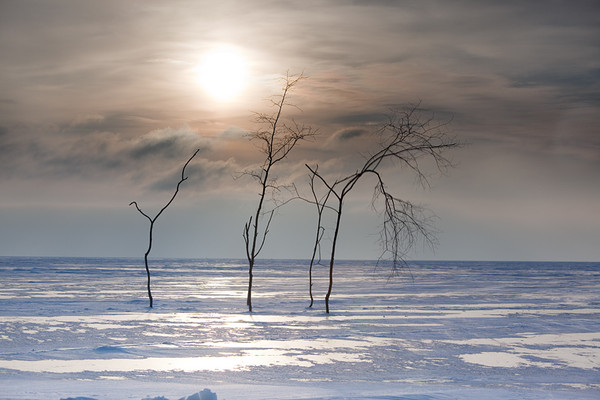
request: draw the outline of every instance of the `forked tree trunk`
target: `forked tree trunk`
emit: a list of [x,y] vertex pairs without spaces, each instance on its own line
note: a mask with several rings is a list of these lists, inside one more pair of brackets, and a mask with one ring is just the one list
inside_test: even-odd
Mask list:
[[151,251],[153,242],[153,232],[154,224],[158,218],[174,200],[178,193],[181,185],[187,178],[185,175],[185,169],[199,151],[198,148],[191,157],[187,161],[182,168],[181,177],[171,198],[166,204],[153,218],[141,210],[141,209],[135,200],[128,205],[134,205],[140,214],[149,220],[150,224],[149,229],[149,241],[147,250],[144,255],[145,268],[147,273],[147,289],[149,300],[149,307],[153,308],[153,298],[151,292],[151,288],[150,271],[148,263],[148,257]]

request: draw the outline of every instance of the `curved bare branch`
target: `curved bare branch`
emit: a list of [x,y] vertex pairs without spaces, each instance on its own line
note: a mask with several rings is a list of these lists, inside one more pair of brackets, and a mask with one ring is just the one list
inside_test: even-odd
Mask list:
[[177,184],[175,191],[170,199],[153,218],[141,210],[141,209],[136,201],[131,202],[128,206],[134,205],[140,214],[141,214],[148,219],[150,223],[149,230],[149,241],[147,250],[144,255],[145,267],[147,274],[147,289],[149,300],[149,307],[153,308],[153,298],[151,293],[150,278],[150,272],[148,264],[148,256],[151,251],[153,242],[153,230],[155,222],[158,218],[174,200],[178,193],[181,185],[187,178],[185,175],[185,169],[192,160],[198,153],[201,149],[197,149],[184,165],[182,169],[180,181]]
[[[426,159],[433,160],[438,171],[443,172],[453,164],[444,154],[446,150],[456,147],[460,144],[445,134],[444,129],[448,122],[436,123],[433,115],[423,119],[419,103],[404,110],[395,110],[388,123],[378,131],[380,136],[379,149],[365,160],[362,168],[344,177],[332,181],[325,178],[318,170],[318,166],[314,168],[306,165],[311,174],[311,184],[314,190],[314,178],[318,179],[325,187],[327,196],[322,199],[326,204],[332,194],[337,199],[336,210],[337,214],[329,265],[329,289],[325,298],[326,309],[329,313],[329,299],[331,294],[336,247],[345,197],[355,188],[358,181],[367,175],[375,175],[376,182],[372,204],[379,198],[383,198],[383,221],[380,233],[382,251],[380,259],[389,256],[392,262],[392,271],[396,271],[403,262],[408,250],[414,246],[417,241],[422,240],[432,246],[435,242],[432,220],[424,208],[393,195],[388,191],[380,171],[385,163],[396,164],[412,171],[423,186],[429,185],[428,178],[420,161]],[[317,243],[320,239],[318,235],[320,224],[317,230]],[[315,203],[320,204],[315,194]]]

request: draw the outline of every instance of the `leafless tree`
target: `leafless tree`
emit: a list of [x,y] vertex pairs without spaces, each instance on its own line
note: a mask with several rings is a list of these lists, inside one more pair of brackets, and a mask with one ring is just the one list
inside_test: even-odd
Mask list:
[[312,173],[309,177],[309,182],[313,198],[311,202],[316,206],[317,214],[317,220],[314,245],[309,266],[309,290],[310,302],[309,307],[312,307],[314,303],[314,299],[312,290],[313,288],[313,267],[315,264],[320,264],[321,260],[321,241],[325,232],[325,228],[322,223],[323,219],[323,212],[327,205],[328,200],[332,192],[328,190],[320,199],[316,192],[315,183],[316,174]]
[[420,239],[433,245],[435,239],[432,233],[431,219],[424,208],[395,196],[389,192],[383,177],[383,166],[391,163],[411,170],[422,185],[428,185],[428,178],[421,163],[425,159],[432,160],[439,171],[443,172],[452,164],[443,154],[446,150],[458,146],[457,142],[445,134],[446,122],[436,122],[432,115],[423,119],[423,112],[418,104],[403,110],[395,110],[388,122],[379,131],[379,150],[366,158],[362,167],[347,176],[333,180],[324,176],[317,167],[306,166],[310,171],[313,190],[314,190],[314,179],[318,179],[324,186],[329,195],[323,198],[324,203],[333,198],[336,219],[329,263],[329,287],[325,298],[326,310],[329,314],[329,302],[333,285],[333,274],[337,243],[344,203],[348,194],[354,189],[361,178],[372,175],[375,179],[375,188],[373,198],[374,208],[378,199],[383,198],[383,221],[380,233],[382,249],[381,259],[386,258],[392,260],[392,268],[395,272],[403,261],[407,251]]
[[[317,133],[309,127],[292,120],[286,122],[282,120],[282,114],[285,107],[290,105],[287,98],[290,92],[304,77],[303,75],[292,75],[286,74],[281,94],[270,99],[275,112],[271,114],[259,113],[255,114],[255,121],[260,127],[249,135],[250,140],[258,143],[258,147],[264,155],[264,160],[261,166],[256,170],[244,173],[253,177],[258,183],[260,188],[258,204],[255,212],[244,225],[243,236],[249,267],[248,272],[249,276],[247,298],[247,306],[252,313],[252,297],[253,271],[257,257],[263,249],[273,216],[275,208],[265,211],[266,206],[265,202],[268,195],[274,196],[281,189],[272,173],[274,165],[285,159],[298,142],[312,137]],[[261,222],[266,222],[263,228]]]
[[128,206],[134,205],[139,212],[140,213],[149,220],[150,224],[149,229],[149,238],[148,247],[144,255],[145,267],[147,274],[147,289],[149,300],[149,307],[153,308],[153,298],[151,293],[150,274],[148,263],[148,256],[152,248],[153,240],[153,230],[155,222],[158,218],[174,200],[178,193],[181,185],[187,178],[185,175],[185,169],[199,151],[198,148],[191,157],[187,161],[182,168],[181,177],[171,198],[160,210],[154,217],[151,217],[143,211],[141,209],[136,201],[131,202]]

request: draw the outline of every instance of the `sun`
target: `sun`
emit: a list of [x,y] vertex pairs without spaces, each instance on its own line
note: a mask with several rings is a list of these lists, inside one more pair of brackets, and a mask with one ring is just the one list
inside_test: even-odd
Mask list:
[[240,52],[234,48],[228,47],[221,47],[207,52],[203,57],[198,69],[198,79],[204,90],[213,98],[219,101],[230,101],[236,98],[242,91],[246,84],[248,74],[246,61]]

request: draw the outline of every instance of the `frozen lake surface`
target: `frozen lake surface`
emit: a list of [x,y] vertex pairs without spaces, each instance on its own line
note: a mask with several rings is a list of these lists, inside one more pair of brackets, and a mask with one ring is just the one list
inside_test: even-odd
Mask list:
[[176,400],[209,388],[221,400],[250,399],[575,399],[600,399],[600,263],[418,262],[390,280],[386,268],[364,261],[338,261],[329,316],[325,313],[323,299],[327,284],[325,267],[315,266],[315,306],[309,309],[307,261],[264,260],[255,268],[254,313],[246,312],[247,265],[240,260],[150,260],[155,308],[148,308],[143,259],[41,258],[0,257],[0,399],[60,399],[84,397],[98,400],[160,398]]

